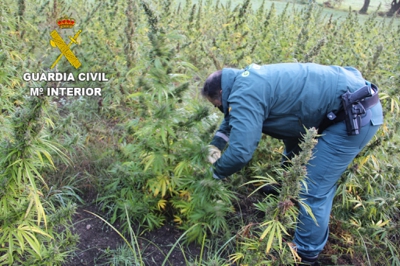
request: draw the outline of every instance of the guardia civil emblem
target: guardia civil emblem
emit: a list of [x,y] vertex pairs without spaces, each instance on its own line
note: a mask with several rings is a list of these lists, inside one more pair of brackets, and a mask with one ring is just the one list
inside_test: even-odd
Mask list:
[[[54,30],[49,34],[52,38],[50,41],[51,46],[59,49],[61,53],[54,62],[51,67],[51,69],[55,67],[62,57],[66,56],[65,57],[69,62],[69,63],[77,69],[82,65],[79,60],[71,50],[70,48],[73,43],[77,44],[77,39],[82,30],[78,30],[73,37],[69,36],[70,41],[67,45],[62,38],[56,30]],[[65,16],[57,20],[57,24],[60,29],[72,29],[75,24],[75,19]]]

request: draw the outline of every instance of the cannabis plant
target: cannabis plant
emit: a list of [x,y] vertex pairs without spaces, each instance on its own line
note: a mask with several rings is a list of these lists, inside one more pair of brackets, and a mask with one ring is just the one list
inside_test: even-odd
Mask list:
[[[138,79],[136,92],[129,97],[137,104],[135,118],[126,123],[128,143],[121,147],[125,162],[117,165],[110,171],[119,176],[105,186],[107,195],[100,199],[112,215],[111,223],[118,219],[126,221],[124,210],[125,206],[131,218],[150,229],[160,227],[166,219],[173,219],[184,229],[192,228],[187,234],[189,241],[200,241],[206,233],[228,232],[225,215],[232,211],[231,204],[233,194],[217,181],[212,179],[206,160],[208,151],[203,132],[208,128],[201,123],[207,123],[208,109],[190,99],[191,95],[186,91],[191,87],[187,81],[187,70],[180,70],[186,63],[176,60],[180,56],[171,44],[179,36],[174,32],[166,33],[162,26],[158,23],[159,19],[146,3],[142,1],[142,6],[147,18],[151,30],[148,35],[151,46],[145,70]],[[125,229],[128,223],[124,223]]]
[[[307,130],[300,145],[301,152],[289,160],[284,168],[276,169],[273,174],[258,176],[253,180],[246,183],[247,184],[261,183],[265,185],[276,185],[281,184],[279,196],[268,195],[263,201],[255,203],[255,207],[260,211],[265,214],[264,221],[260,223],[252,223],[245,225],[243,229],[238,232],[239,241],[239,250],[231,255],[231,261],[246,263],[254,265],[260,265],[268,263],[283,264],[293,263],[298,257],[296,252],[290,245],[291,238],[297,223],[297,217],[299,213],[299,207],[302,206],[315,221],[315,219],[311,210],[303,200],[301,190],[301,186],[306,189],[306,185],[307,172],[305,166],[312,157],[312,151],[317,142],[317,132],[315,127]],[[266,168],[259,165],[253,170],[258,171],[259,168]]]
[[49,189],[41,173],[47,168],[54,168],[52,154],[64,156],[57,144],[49,140],[45,129],[53,123],[45,116],[49,107],[47,98],[41,97],[33,97],[25,103],[23,108],[17,109],[10,123],[13,134],[11,138],[3,140],[0,147],[1,158],[0,165],[0,177],[2,188],[0,195],[1,199],[0,232],[1,254],[0,263],[9,265],[22,261],[47,265],[59,264],[63,261],[70,248],[74,246],[76,240],[67,227],[64,232],[57,231],[58,226],[66,226],[75,209],[75,205],[70,204],[60,205],[62,197],[56,198],[59,193],[55,192],[48,194]]

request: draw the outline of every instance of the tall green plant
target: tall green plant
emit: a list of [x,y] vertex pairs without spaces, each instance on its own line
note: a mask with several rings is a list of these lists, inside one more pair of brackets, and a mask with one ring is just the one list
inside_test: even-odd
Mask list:
[[[231,255],[231,261],[246,263],[253,265],[261,265],[264,263],[269,263],[290,264],[299,257],[289,244],[291,235],[295,228],[300,205],[304,207],[312,218],[315,220],[311,210],[306,204],[302,198],[300,189],[302,182],[306,189],[307,172],[305,166],[312,157],[312,151],[317,142],[317,132],[315,127],[307,130],[300,145],[301,152],[290,160],[289,166],[284,169],[277,169],[275,178],[271,175],[259,176],[253,180],[246,183],[247,184],[261,183],[265,184],[276,185],[279,179],[282,184],[279,196],[268,196],[262,201],[255,204],[256,208],[265,214],[264,222],[258,224],[254,223],[245,226],[243,230],[237,234],[240,236],[239,250]],[[257,168],[266,168],[259,165]]]
[[[229,231],[224,216],[231,211],[230,202],[233,196],[231,192],[225,190],[224,186],[211,178],[210,174],[207,170],[210,166],[206,165],[207,146],[202,137],[204,133],[201,125],[208,115],[208,109],[202,105],[194,103],[186,92],[189,88],[186,72],[180,73],[179,69],[188,63],[176,61],[175,57],[179,56],[170,44],[179,36],[172,32],[165,34],[156,15],[145,2],[141,3],[147,15],[151,31],[148,36],[152,46],[149,55],[147,71],[138,78],[137,85],[137,91],[129,97],[140,106],[135,118],[127,124],[129,139],[133,142],[121,148],[128,160],[113,170],[121,177],[106,186],[108,196],[101,199],[112,212],[112,222],[118,218],[127,219],[122,211],[122,204],[126,204],[130,217],[151,229],[160,226],[166,218],[175,217],[175,221],[182,224],[182,228],[188,228],[196,224],[196,228],[188,231],[188,241],[201,240],[206,232]],[[111,204],[115,199],[117,204]]]
[[[42,261],[42,265],[59,263],[65,259],[65,250],[60,252],[56,247],[60,244],[54,241],[64,239],[66,235],[53,231],[53,227],[60,223],[65,225],[65,221],[70,219],[75,207],[71,205],[64,206],[63,210],[67,215],[59,213],[54,206],[55,202],[49,198],[43,198],[48,189],[41,172],[47,168],[54,168],[52,154],[64,156],[57,144],[49,140],[45,129],[54,124],[47,117],[48,99],[41,97],[32,97],[23,107],[16,111],[11,122],[13,137],[2,142],[0,148],[1,157],[0,166],[0,179],[3,188],[0,195],[0,201],[2,212],[0,216],[0,234],[1,254],[0,263],[10,265],[16,262],[28,261],[36,263]],[[67,229],[67,237],[69,242],[72,236]],[[65,241],[61,241],[66,249],[69,245]],[[51,216],[51,221],[47,220]]]

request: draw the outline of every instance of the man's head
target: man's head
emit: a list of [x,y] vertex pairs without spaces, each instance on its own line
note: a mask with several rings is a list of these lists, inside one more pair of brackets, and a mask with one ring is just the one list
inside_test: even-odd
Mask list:
[[218,107],[222,112],[222,91],[221,82],[222,70],[220,70],[213,73],[207,78],[203,87],[201,91],[201,94],[216,107]]

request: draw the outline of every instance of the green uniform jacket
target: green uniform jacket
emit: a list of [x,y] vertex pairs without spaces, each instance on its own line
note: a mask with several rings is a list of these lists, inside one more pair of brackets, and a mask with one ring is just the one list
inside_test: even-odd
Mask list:
[[[310,63],[281,63],[283,64],[259,65],[253,64],[242,70],[228,68],[222,69],[222,101],[225,118],[211,143],[222,150],[229,140],[229,146],[218,161],[214,165],[216,178],[224,178],[236,172],[249,162],[260,140],[262,132],[275,138],[284,139],[301,137],[306,128],[314,127],[318,128],[324,117],[330,112],[337,112],[341,107],[341,95],[348,91],[352,92],[364,86],[366,82],[358,70],[351,67],[326,66]],[[382,116],[372,116],[371,123],[376,124],[382,124],[383,120]]]

